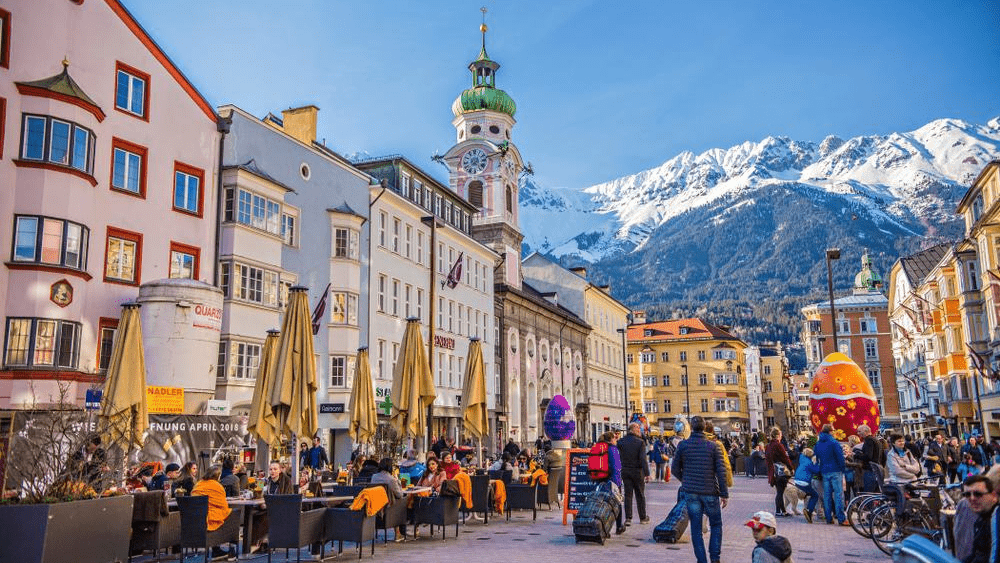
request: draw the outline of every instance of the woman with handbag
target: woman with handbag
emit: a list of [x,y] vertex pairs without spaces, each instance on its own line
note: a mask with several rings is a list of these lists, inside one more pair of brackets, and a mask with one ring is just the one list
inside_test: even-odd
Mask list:
[[794,468],[784,447],[781,442],[782,431],[776,427],[769,432],[770,441],[765,450],[765,460],[768,471],[768,484],[776,488],[775,507],[775,517],[791,517],[784,509],[783,495]]

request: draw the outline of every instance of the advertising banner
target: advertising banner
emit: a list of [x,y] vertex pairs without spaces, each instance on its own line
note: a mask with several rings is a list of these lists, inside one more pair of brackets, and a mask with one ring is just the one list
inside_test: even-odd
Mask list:
[[147,412],[150,414],[182,414],[184,411],[184,388],[175,387],[147,386],[146,390],[147,396]]

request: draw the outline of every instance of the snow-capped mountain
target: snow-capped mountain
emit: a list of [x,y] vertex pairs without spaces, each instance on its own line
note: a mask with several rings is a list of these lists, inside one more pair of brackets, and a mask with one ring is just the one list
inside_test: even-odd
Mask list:
[[698,154],[683,152],[658,167],[580,190],[544,188],[528,178],[522,182],[520,200],[525,250],[550,254],[568,265],[586,262],[592,275],[612,283],[614,295],[629,304],[668,313],[671,304],[731,301],[753,304],[773,298],[805,298],[827,284],[823,249],[837,245],[845,252],[834,278],[845,291],[860,265],[859,256],[867,247],[885,275],[895,259],[930,244],[959,238],[963,228],[954,208],[985,164],[1000,157],[1000,117],[981,125],[941,118],[911,132],[857,137],[845,140],[832,135],[818,143],[774,137]]
[[815,192],[816,198],[837,197],[853,208],[863,209],[882,222],[900,227],[915,222],[925,225],[911,234],[925,234],[937,222],[953,222],[954,206],[985,164],[1000,155],[1000,117],[983,126],[952,119],[939,119],[909,133],[856,137],[846,141],[831,135],[819,143],[797,141],[782,137],[768,137],[758,142],[746,142],[728,149],[711,149],[698,155],[684,151],[658,167],[580,190],[543,188],[527,178],[521,186],[521,213],[525,242],[531,249],[557,256],[574,255],[590,262],[643,247],[656,229],[688,211],[733,199],[733,205],[746,205],[785,186]]

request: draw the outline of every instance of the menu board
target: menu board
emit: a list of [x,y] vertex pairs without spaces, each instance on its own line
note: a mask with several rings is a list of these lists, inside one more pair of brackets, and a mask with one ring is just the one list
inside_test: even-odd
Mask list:
[[589,449],[573,449],[566,450],[566,462],[563,510],[563,525],[567,525],[567,514],[575,514],[583,505],[587,498],[597,487],[598,483],[591,479],[588,470]]

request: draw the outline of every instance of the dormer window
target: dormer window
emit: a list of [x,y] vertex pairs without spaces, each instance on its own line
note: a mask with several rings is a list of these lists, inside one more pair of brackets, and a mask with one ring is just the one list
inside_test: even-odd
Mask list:
[[644,329],[643,334],[644,337],[649,337],[653,336],[653,330],[651,329]]
[[679,329],[679,334],[682,335],[687,335],[689,332],[689,327],[685,326],[681,326]]

